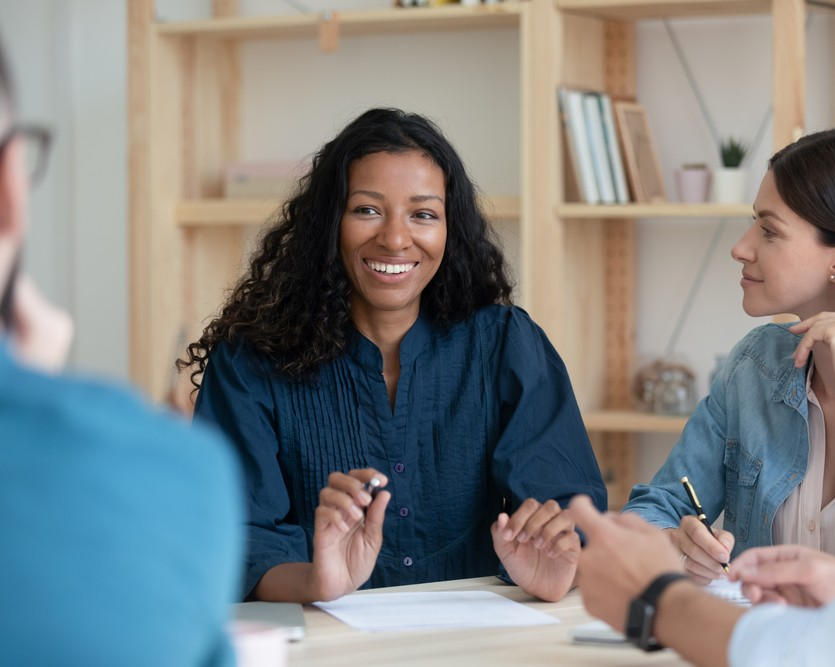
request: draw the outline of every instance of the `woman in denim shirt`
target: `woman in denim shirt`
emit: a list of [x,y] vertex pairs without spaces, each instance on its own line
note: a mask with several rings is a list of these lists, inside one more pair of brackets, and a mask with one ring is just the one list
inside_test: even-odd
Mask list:
[[[691,416],[676,447],[648,485],[636,485],[623,511],[634,511],[655,525],[670,529],[669,535],[682,554],[682,564],[693,577],[703,582],[723,576],[722,564],[747,548],[792,542],[835,553],[835,329],[835,212],[835,129],[806,136],[774,154],[755,200],[752,226],[732,248],[732,257],[742,264],[743,309],[752,317],[792,313],[801,320],[794,324],[767,324],[757,328],[736,344],[710,390]],[[682,476],[688,476],[699,494],[706,517],[712,524],[724,509],[724,530],[715,531],[715,540],[697,520],[680,481]]]

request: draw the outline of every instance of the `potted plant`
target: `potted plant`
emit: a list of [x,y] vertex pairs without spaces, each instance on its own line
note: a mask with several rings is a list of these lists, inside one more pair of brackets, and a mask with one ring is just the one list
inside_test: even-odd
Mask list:
[[730,137],[720,143],[719,150],[722,166],[714,171],[712,192],[714,201],[718,203],[742,203],[746,200],[745,191],[747,171],[741,166],[748,149],[747,145],[739,139]]

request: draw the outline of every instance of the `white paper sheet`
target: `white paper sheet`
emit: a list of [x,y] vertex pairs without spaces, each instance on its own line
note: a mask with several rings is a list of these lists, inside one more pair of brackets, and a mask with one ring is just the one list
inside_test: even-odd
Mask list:
[[714,580],[706,587],[707,592],[741,606],[748,606],[752,603],[742,592],[740,582],[731,582],[723,578]]
[[452,592],[384,593],[349,595],[332,602],[320,602],[314,604],[355,629],[376,632],[447,628],[517,626],[557,624],[559,620],[547,614],[530,608],[489,591],[456,591]]

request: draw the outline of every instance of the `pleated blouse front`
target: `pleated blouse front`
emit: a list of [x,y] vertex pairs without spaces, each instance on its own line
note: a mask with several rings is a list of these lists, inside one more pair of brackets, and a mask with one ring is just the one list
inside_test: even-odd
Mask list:
[[267,361],[243,343],[219,345],[211,354],[196,406],[196,418],[216,423],[235,443],[243,465],[248,511],[248,551],[243,592],[246,597],[267,570],[280,563],[311,560],[315,506],[330,472],[372,467],[388,475],[391,498],[385,519],[383,545],[368,586],[375,587],[480,576],[499,572],[489,528],[502,509],[514,510],[525,498],[554,499],[564,505],[574,493],[590,493],[602,510],[606,505],[605,491],[563,363],[541,329],[519,308],[492,306],[479,310],[472,318],[441,331],[422,315],[401,342],[401,366],[394,411],[388,399],[379,348],[355,331],[345,355],[321,367],[316,382],[297,383],[274,374]]

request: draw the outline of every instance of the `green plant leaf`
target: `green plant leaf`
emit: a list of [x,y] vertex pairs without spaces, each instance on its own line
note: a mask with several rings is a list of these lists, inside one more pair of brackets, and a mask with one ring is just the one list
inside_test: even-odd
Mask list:
[[747,145],[740,140],[733,137],[729,137],[720,144],[720,155],[723,167],[735,168],[740,166],[748,150]]

